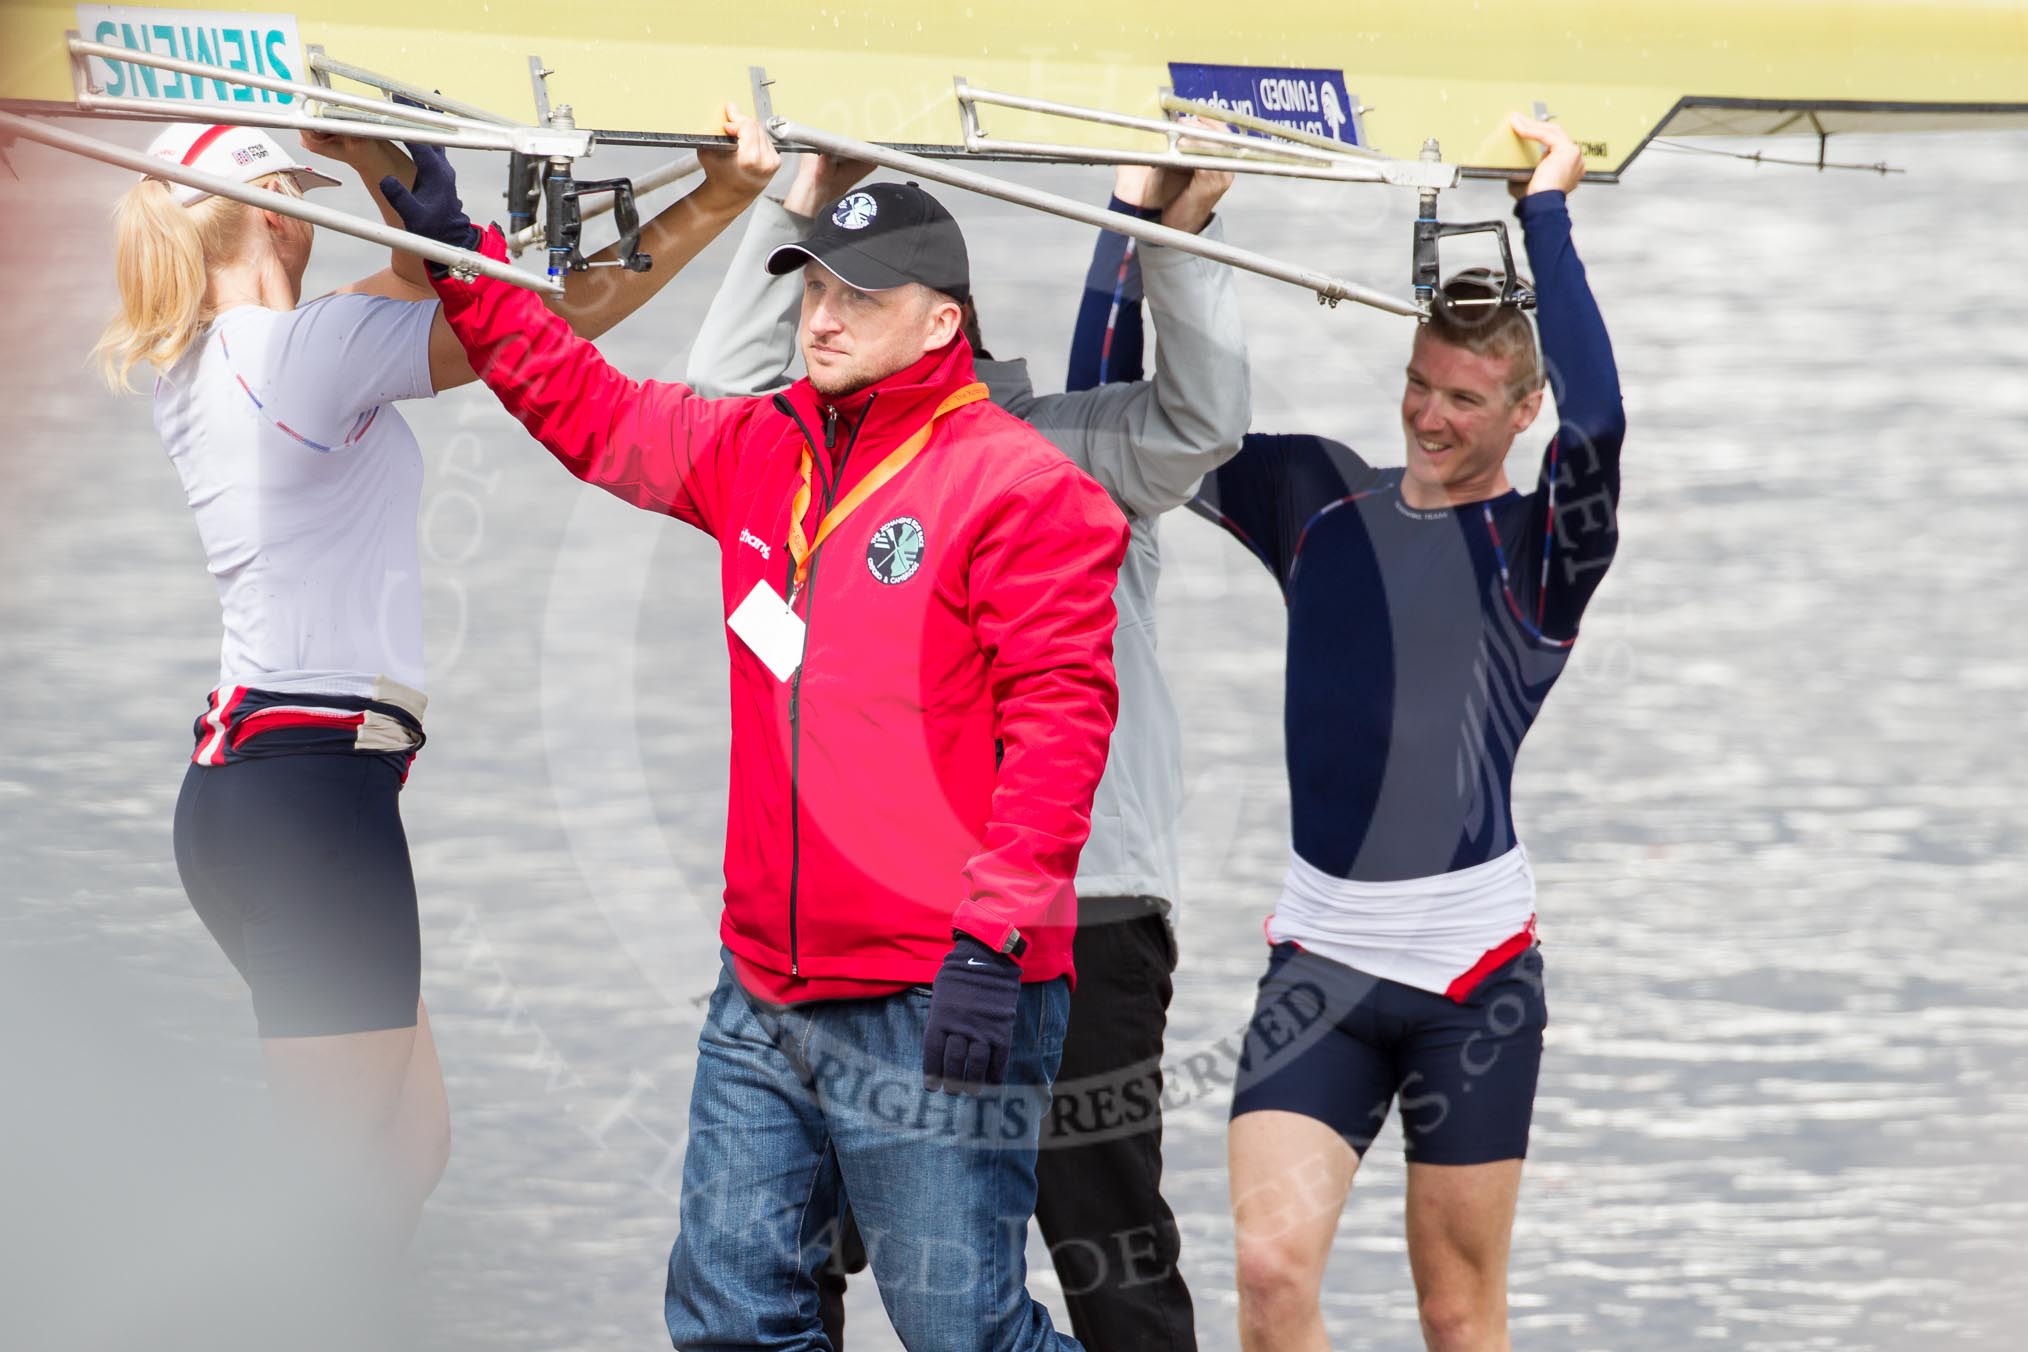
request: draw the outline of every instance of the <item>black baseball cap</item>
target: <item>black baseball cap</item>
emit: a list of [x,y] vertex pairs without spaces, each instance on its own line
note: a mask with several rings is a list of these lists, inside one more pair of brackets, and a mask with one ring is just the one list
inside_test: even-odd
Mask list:
[[784,275],[815,259],[854,288],[866,291],[888,290],[916,281],[963,303],[970,299],[968,254],[961,229],[945,207],[916,184],[880,182],[857,189],[837,201],[805,240],[777,247],[768,257],[766,268],[773,275]]

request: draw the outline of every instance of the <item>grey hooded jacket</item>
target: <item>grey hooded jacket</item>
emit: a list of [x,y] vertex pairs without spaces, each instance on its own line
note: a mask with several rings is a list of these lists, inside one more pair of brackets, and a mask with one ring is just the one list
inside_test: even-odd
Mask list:
[[[1132,538],[1114,593],[1118,617],[1114,646],[1120,706],[1107,766],[1094,800],[1092,827],[1075,880],[1080,897],[1145,895],[1171,907],[1178,896],[1176,832],[1182,794],[1179,721],[1156,655],[1155,594],[1160,568],[1158,517],[1192,497],[1201,478],[1238,452],[1250,420],[1250,379],[1234,282],[1229,268],[1171,249],[1144,246],[1141,259],[1150,322],[1155,335],[1153,379],[1054,395],[1035,395],[1024,361],[976,361],[977,374],[997,404],[1029,423],[1104,486],[1129,519]],[[787,384],[796,355],[802,286],[799,272],[772,278],[763,265],[774,248],[806,236],[810,223],[763,197],[697,337],[688,365],[686,383],[706,397],[760,394]],[[1220,237],[1216,218],[1203,233]]]

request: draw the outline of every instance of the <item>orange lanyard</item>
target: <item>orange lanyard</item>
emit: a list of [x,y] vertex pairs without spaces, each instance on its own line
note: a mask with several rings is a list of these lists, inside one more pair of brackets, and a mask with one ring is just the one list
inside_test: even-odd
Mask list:
[[812,450],[806,441],[800,460],[801,482],[793,501],[788,545],[796,566],[789,601],[791,605],[808,579],[811,557],[844,520],[869,497],[893,478],[925,449],[938,421],[953,410],[989,397],[986,385],[975,382],[958,390],[943,401],[928,421],[832,506],[820,522],[814,541],[806,538],[802,523],[811,501]]

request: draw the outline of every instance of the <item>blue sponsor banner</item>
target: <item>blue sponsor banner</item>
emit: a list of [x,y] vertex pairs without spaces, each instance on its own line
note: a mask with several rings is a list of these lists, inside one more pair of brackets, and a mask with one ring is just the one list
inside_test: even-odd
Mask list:
[[1184,99],[1217,106],[1304,132],[1354,145],[1361,145],[1357,100],[1348,90],[1342,70],[1242,66],[1170,62],[1169,67],[1174,94]]

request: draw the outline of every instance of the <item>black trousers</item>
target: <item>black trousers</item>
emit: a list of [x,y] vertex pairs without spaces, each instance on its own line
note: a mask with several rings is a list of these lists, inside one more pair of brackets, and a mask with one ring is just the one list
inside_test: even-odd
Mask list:
[[[1196,1352],[1192,1302],[1177,1265],[1181,1240],[1171,1210],[1161,1196],[1161,1055],[1176,955],[1172,937],[1151,898],[1082,898],[1074,952],[1077,979],[1050,1117],[1043,1130],[1038,1157],[1037,1222],[1050,1249],[1076,1336],[1089,1352]],[[848,1216],[839,1246],[818,1276],[823,1324],[834,1348],[843,1351],[845,1274],[864,1269],[866,1256]]]
[[1192,1300],[1178,1268],[1180,1238],[1173,1214],[1161,1195],[1161,1059],[1176,956],[1173,939],[1154,902],[1143,898],[1084,898],[1074,948],[1077,981],[1051,1111],[1040,1142],[1036,1218],[1052,1256],[1076,1335],[1089,1352],[1195,1352]]

